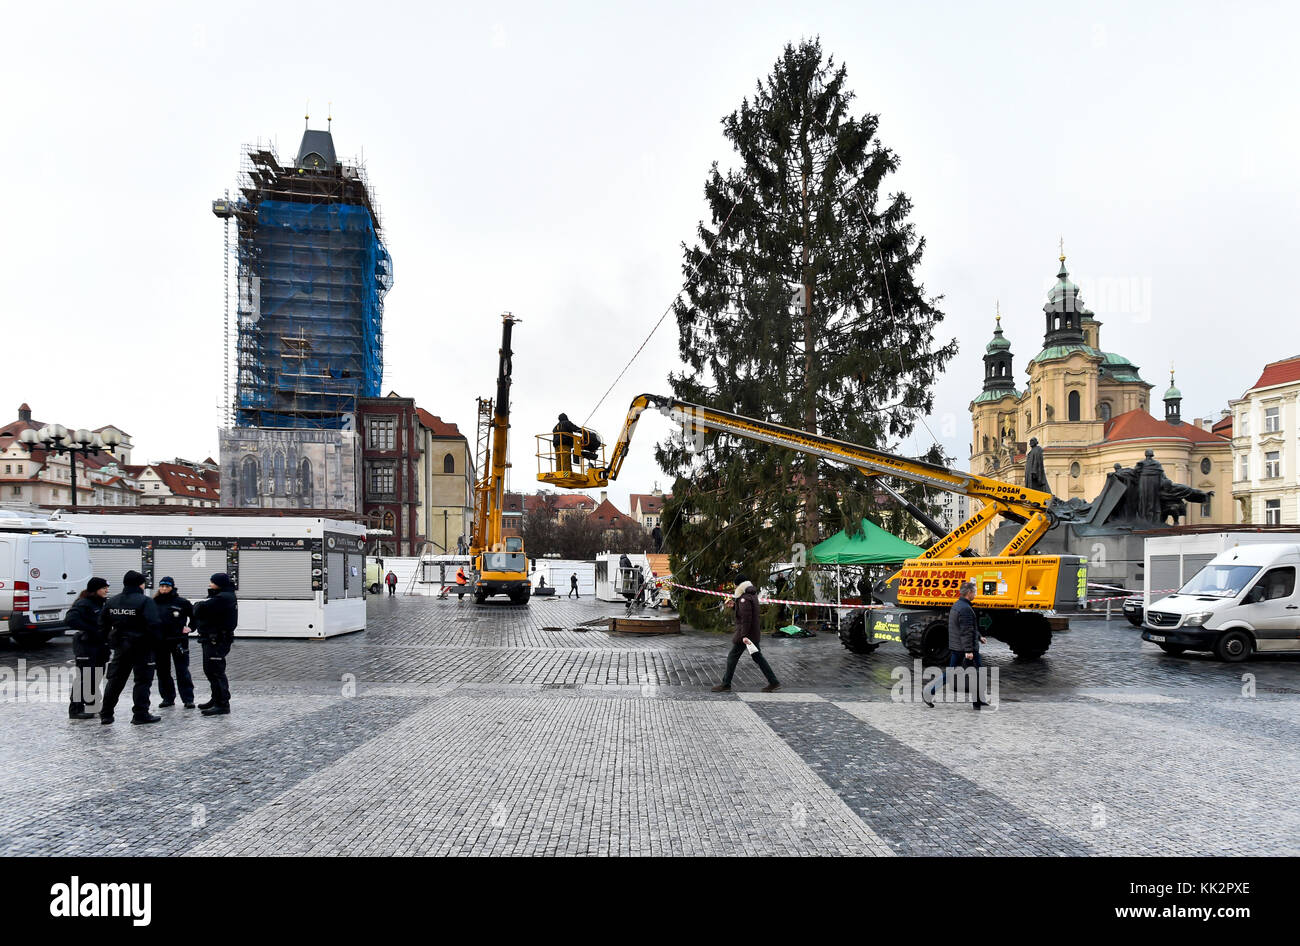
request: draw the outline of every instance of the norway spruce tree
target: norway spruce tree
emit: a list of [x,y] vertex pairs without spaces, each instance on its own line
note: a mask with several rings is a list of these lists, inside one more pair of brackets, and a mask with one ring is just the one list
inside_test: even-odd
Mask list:
[[[674,306],[684,369],[668,378],[677,397],[892,451],[932,408],[934,380],[956,352],[956,341],[935,338],[944,316],[915,275],[926,244],[909,221],[910,199],[886,188],[899,160],[877,136],[878,116],[855,112],[845,70],[813,40],[787,46],[771,72],[721,125],[735,154],[732,171],[714,164],[704,184],[710,219],[698,225],[695,243],[683,246],[687,288]],[[689,583],[728,585],[740,571],[761,585],[770,563],[797,557],[796,542],[808,547],[844,527],[855,530],[863,517],[891,524],[864,475],[783,449],[729,436],[710,436],[702,443],[678,436],[658,445],[657,460],[677,478],[663,521],[674,572]],[[704,599],[687,596],[688,621],[711,623]],[[927,457],[940,460],[937,446]]]

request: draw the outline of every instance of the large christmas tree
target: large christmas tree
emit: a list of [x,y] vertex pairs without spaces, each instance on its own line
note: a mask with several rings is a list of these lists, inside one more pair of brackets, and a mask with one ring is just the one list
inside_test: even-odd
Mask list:
[[[878,116],[851,112],[854,95],[846,87],[846,72],[815,40],[787,46],[771,72],[722,124],[739,166],[724,173],[715,162],[704,187],[712,221],[699,224],[696,243],[683,246],[687,288],[674,306],[684,370],[668,378],[677,397],[892,451],[933,406],[933,381],[956,351],[956,342],[935,340],[942,313],[915,276],[926,244],[908,220],[912,204],[904,194],[882,192],[899,159],[877,137]],[[811,545],[841,528],[856,530],[862,517],[892,523],[864,475],[780,448],[727,436],[710,436],[701,443],[694,438],[672,437],[657,448],[658,463],[678,477],[663,520],[675,574],[691,583],[728,584],[739,571],[761,585],[771,563],[799,557],[796,544]],[[687,620],[709,624],[708,603],[688,597]],[[919,500],[916,489],[895,482],[894,486]],[[927,458],[943,462],[936,445]]]

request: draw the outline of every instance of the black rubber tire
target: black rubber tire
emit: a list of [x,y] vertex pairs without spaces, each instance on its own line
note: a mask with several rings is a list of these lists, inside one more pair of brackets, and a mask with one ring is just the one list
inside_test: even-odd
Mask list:
[[1223,662],[1242,662],[1249,658],[1253,650],[1253,641],[1247,632],[1240,630],[1231,630],[1220,636],[1215,646],[1215,654]]
[[1041,658],[1051,646],[1052,634],[1050,625],[1044,616],[1035,612],[1022,612],[1017,617],[1013,631],[1004,638],[1015,655],[1018,659],[1027,661]]
[[474,600],[476,604],[482,604],[487,600],[487,595],[475,591],[474,596]]
[[42,632],[30,631],[11,631],[11,639],[16,646],[24,649],[37,647],[45,644],[52,638]]
[[914,626],[904,637],[904,642],[909,654],[914,658],[920,658],[925,666],[946,666],[950,650],[948,644],[948,625],[946,616],[932,620],[922,625]]
[[380,592],[380,585],[377,583],[373,583],[370,587],[369,591],[371,594],[378,595]]
[[1178,656],[1182,654],[1187,650],[1187,646],[1174,644],[1158,643],[1157,646],[1164,652],[1172,656]]
[[1137,627],[1141,627],[1143,622],[1142,612],[1132,613],[1125,612],[1125,617],[1132,626]]
[[841,645],[855,654],[869,654],[873,652],[879,647],[879,643],[873,642],[868,638],[863,615],[859,614],[854,616],[852,620],[838,632]]

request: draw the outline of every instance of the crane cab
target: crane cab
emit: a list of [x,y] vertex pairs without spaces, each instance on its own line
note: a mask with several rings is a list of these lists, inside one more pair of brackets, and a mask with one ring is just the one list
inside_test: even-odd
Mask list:
[[531,591],[529,580],[528,561],[522,537],[510,536],[505,538],[502,549],[494,550],[484,550],[474,557],[474,595],[476,603],[481,603],[491,596],[507,595],[513,603],[520,604],[528,602]]

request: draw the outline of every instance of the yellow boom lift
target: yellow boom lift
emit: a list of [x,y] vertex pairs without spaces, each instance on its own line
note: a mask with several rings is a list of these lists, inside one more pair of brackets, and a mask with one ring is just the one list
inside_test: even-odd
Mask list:
[[[1051,645],[1051,626],[1043,612],[1078,611],[1086,591],[1086,560],[1079,556],[1030,554],[1035,544],[1056,522],[1074,518],[1082,511],[1061,504],[1048,493],[883,452],[859,445],[659,395],[643,394],[634,399],[608,461],[604,449],[584,451],[583,446],[601,439],[586,429],[566,436],[553,432],[539,436],[539,480],[557,487],[579,489],[602,487],[618,477],[641,414],[653,408],[675,422],[687,437],[724,433],[783,447],[854,468],[871,478],[938,538],[921,558],[910,560],[875,590],[884,608],[873,611],[856,632],[840,630],[846,646],[857,652],[871,652],[884,641],[900,641],[913,656],[936,662],[947,656],[947,613],[963,580],[976,581],[976,605],[983,634],[1005,641],[1020,658],[1039,658]],[[978,499],[979,510],[949,533],[878,478],[889,476]],[[1000,515],[1022,526],[996,557],[971,556],[969,542]]]
[[522,537],[503,537],[502,515],[506,472],[510,465],[507,460],[512,364],[511,333],[516,320],[510,312],[502,315],[503,327],[495,401],[479,399],[478,447],[476,452],[480,478],[475,484],[475,518],[469,546],[474,568],[473,586],[474,600],[480,604],[493,595],[507,595],[514,604],[527,604],[530,596],[527,558]]

